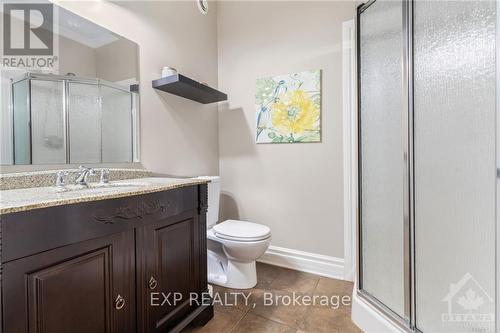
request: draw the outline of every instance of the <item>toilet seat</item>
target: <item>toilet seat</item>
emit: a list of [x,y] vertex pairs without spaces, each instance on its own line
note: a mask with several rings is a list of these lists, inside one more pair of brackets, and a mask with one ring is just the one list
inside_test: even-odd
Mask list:
[[222,239],[234,241],[245,242],[252,242],[257,241],[264,240],[270,237],[271,233],[269,227],[259,224],[244,221],[234,220],[228,220],[216,225],[212,228],[216,237]]

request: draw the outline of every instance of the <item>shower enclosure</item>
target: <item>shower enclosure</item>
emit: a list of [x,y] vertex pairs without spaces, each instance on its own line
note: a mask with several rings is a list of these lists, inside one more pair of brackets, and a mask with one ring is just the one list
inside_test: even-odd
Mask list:
[[496,179],[497,175],[496,112],[496,37],[497,21],[495,1],[394,1],[376,0],[360,5],[357,11],[359,158],[358,296],[382,312],[405,331],[438,332],[495,332],[496,290],[497,277]]
[[89,79],[68,75],[64,76],[28,73],[20,79],[11,82],[11,100],[13,135],[13,164],[44,164],[132,162],[137,159],[136,143],[137,135],[136,94],[127,87],[99,79]]

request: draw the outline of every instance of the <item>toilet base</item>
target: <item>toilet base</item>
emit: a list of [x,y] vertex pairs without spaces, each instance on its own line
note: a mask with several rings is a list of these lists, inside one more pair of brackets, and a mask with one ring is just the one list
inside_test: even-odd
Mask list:
[[209,283],[218,285],[223,287],[235,289],[248,289],[253,288],[257,284],[256,263],[255,261],[246,262],[242,262],[229,259],[221,252],[212,250],[209,249],[207,254],[208,264],[208,281]]

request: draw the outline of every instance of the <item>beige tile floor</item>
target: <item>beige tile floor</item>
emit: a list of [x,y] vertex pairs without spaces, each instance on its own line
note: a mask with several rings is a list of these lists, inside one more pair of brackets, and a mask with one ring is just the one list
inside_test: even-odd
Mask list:
[[[203,327],[187,327],[184,332],[222,333],[226,332],[237,333],[253,332],[258,333],[317,333],[327,332],[338,333],[354,333],[361,332],[351,321],[351,308],[350,303],[346,305],[340,304],[338,308],[334,308],[337,297],[342,301],[342,296],[351,296],[353,284],[345,281],[332,279],[279,267],[258,263],[257,265],[258,283],[255,288],[242,291],[246,296],[233,294],[240,291],[214,286],[214,292],[219,294],[219,300],[227,299],[226,306],[217,301],[214,305],[214,318]],[[315,305],[296,304],[286,306],[286,300],[291,298],[294,294],[300,296],[318,297]],[[270,294],[275,301],[278,297],[280,301],[274,305],[269,305]],[[328,305],[317,300],[333,299],[334,301]],[[244,298],[248,296],[248,303]]]

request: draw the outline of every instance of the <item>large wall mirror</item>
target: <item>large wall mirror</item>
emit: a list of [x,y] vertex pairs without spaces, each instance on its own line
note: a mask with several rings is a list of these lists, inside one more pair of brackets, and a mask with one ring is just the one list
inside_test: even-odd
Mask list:
[[[2,66],[0,99],[1,107],[1,142],[0,161],[2,165],[105,163],[129,163],[138,161],[138,132],[139,106],[138,89],[139,77],[138,58],[139,50],[137,44],[48,1],[48,8],[54,12],[50,22],[37,30],[48,29],[53,37],[54,43],[53,59],[57,62],[55,67],[31,68],[26,62],[23,67],[13,60],[10,66]],[[26,17],[21,9],[8,12],[4,9],[2,20],[11,26],[11,34],[15,39],[16,25],[22,28]],[[39,14],[38,22],[42,22],[44,12],[32,10],[31,16]],[[18,56],[21,60],[28,57]]]

